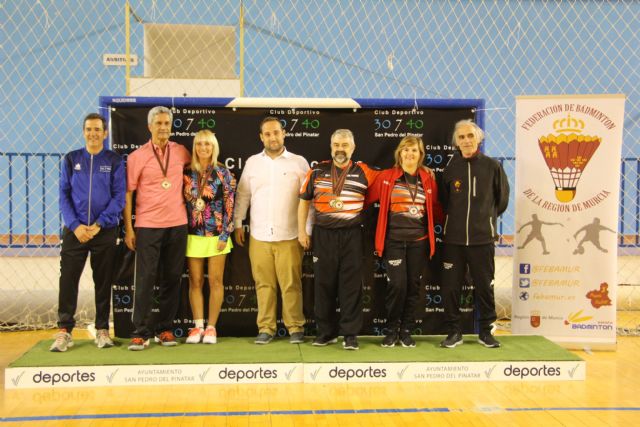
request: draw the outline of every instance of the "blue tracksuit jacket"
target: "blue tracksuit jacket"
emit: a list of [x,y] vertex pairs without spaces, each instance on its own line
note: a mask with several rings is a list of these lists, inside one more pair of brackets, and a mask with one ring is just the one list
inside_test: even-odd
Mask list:
[[90,154],[84,147],[70,152],[63,157],[60,174],[59,201],[65,226],[73,231],[81,224],[90,225],[97,222],[101,228],[111,228],[118,225],[121,213],[125,204],[126,182],[125,164],[122,158],[115,152],[104,149],[99,153],[95,155]]

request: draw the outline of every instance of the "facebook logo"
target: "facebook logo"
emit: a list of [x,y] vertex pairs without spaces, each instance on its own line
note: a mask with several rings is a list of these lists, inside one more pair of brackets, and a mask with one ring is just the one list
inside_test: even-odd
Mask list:
[[520,278],[519,281],[519,287],[522,288],[529,288],[530,286],[530,279],[528,278]]
[[526,263],[521,263],[519,266],[520,270],[520,274],[530,274],[530,264]]

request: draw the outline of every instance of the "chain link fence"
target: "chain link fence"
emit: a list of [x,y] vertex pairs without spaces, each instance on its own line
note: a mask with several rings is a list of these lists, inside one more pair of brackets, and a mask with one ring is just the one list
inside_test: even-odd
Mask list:
[[[58,167],[61,154],[81,145],[81,117],[98,109],[99,95],[164,95],[163,91],[184,96],[411,98],[485,98],[486,150],[489,155],[514,160],[515,95],[556,94],[623,93],[627,96],[624,133],[619,259],[619,310],[637,309],[640,298],[639,224],[640,126],[640,1],[495,1],[259,0],[152,0],[112,1],[2,0],[1,5],[3,106],[0,154],[0,216],[1,296],[0,321],[7,327],[42,327],[54,325],[56,317],[59,237],[61,223],[57,201]],[[512,264],[508,255],[497,263],[499,315],[509,318]],[[82,281],[78,318],[89,322],[93,315],[92,284],[86,271]],[[513,204],[504,216],[505,234],[513,234]],[[633,316],[619,325],[622,331],[637,331],[639,320]],[[506,166],[513,180],[514,165]],[[127,67],[127,55],[133,60]]]

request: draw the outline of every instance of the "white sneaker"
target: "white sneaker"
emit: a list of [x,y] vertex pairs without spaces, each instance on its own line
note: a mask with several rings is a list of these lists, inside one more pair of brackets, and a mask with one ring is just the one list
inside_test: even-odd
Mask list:
[[109,335],[109,331],[106,329],[101,329],[96,331],[96,337],[94,341],[99,349],[104,348],[113,347],[114,345],[113,341],[112,340]]
[[204,334],[204,330],[202,328],[196,327],[190,329],[186,341],[187,344],[196,344],[200,343]]
[[71,334],[66,331],[68,330],[62,328],[54,335],[54,341],[50,347],[50,351],[55,352],[65,352],[69,348],[73,347],[74,344],[72,338]]
[[202,342],[205,344],[216,344],[217,342],[217,333],[215,327],[211,326],[208,326],[204,332],[204,337],[203,335]]

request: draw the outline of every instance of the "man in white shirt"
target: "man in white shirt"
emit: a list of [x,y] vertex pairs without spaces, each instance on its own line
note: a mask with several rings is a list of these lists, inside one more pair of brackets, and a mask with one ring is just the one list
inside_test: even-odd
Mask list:
[[259,331],[255,344],[269,344],[276,333],[277,288],[279,284],[282,297],[282,314],[284,323],[290,334],[290,344],[304,343],[304,318],[302,304],[301,270],[303,250],[298,241],[297,215],[299,190],[309,167],[308,162],[301,156],[289,152],[284,148],[285,131],[277,117],[267,117],[261,122],[259,135],[264,147],[264,151],[250,157],[245,164],[237,189],[234,215],[236,243],[244,247],[245,237],[242,225],[250,205],[250,231],[249,254],[253,277],[255,282],[258,306],[257,324]]

